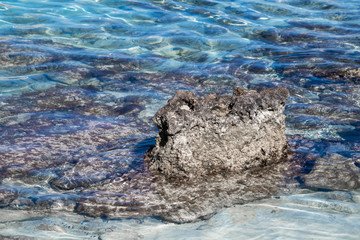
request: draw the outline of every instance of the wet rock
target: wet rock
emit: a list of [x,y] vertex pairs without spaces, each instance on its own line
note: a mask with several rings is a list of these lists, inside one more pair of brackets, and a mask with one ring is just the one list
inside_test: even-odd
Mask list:
[[301,179],[305,187],[317,190],[354,190],[360,188],[360,169],[357,162],[349,158],[346,158],[338,154],[329,154],[322,158],[317,159],[313,165],[310,173],[305,175]]
[[281,163],[246,171],[241,174],[228,173],[228,176],[218,175],[209,176],[200,181],[190,183],[183,182],[182,184],[177,181],[169,181],[164,179],[155,186],[159,194],[169,205],[162,211],[155,214],[157,216],[168,221],[180,223],[197,221],[203,219],[207,219],[213,216],[217,212],[226,207],[230,207],[236,204],[245,204],[257,200],[285,194],[293,183],[288,182],[289,176],[293,174],[290,162],[283,162]]
[[[294,65],[290,67],[285,64],[280,64],[275,68],[278,73],[280,73],[288,79],[292,81],[298,81],[303,78],[308,78],[308,81],[317,81],[312,83],[308,85],[310,86],[305,85],[305,87],[314,87],[314,85],[318,85],[326,83],[328,84],[333,83],[343,82],[348,83],[358,83],[360,78],[360,70],[359,66],[355,65],[351,65],[325,64],[322,66],[316,66],[310,63],[304,64],[307,60],[300,63],[295,63],[298,60],[294,60],[295,56],[299,59],[297,54],[292,56],[287,56],[278,58],[279,62],[294,62]],[[325,57],[328,59],[334,59],[334,62],[340,60],[335,58],[340,54],[334,54],[332,53]],[[303,56],[301,59],[307,58],[307,56]]]
[[255,31],[248,34],[247,32],[246,37],[256,40],[264,41],[272,43],[278,43],[281,39],[281,37],[278,31],[273,29],[264,29],[260,30],[253,30]]
[[[329,169],[321,171],[321,166],[317,167],[319,156],[307,159],[301,156],[297,158],[307,162],[303,168],[286,152],[287,144],[284,134],[284,117],[282,113],[288,92],[283,89],[244,92],[239,88],[234,91],[233,96],[223,96],[209,95],[201,98],[190,92],[178,92],[172,100],[155,115],[154,119],[160,130],[156,145],[144,160],[143,155],[154,142],[154,138],[149,138],[155,129],[148,124],[139,120],[139,115],[145,100],[136,96],[115,97],[92,88],[57,87],[49,90],[4,99],[1,118],[3,142],[1,146],[0,168],[2,182],[0,207],[7,209],[49,212],[57,211],[74,212],[90,216],[114,219],[153,216],[172,222],[183,223],[209,218],[224,207],[251,202],[258,199],[296,192],[301,182],[295,181],[300,174],[306,188],[317,182],[328,184],[334,189],[343,189],[345,182],[356,182],[350,187],[357,188],[356,171],[350,172],[350,178],[343,178],[342,171],[348,166],[332,168],[333,182],[327,183]],[[293,139],[292,150],[296,152],[323,152],[329,145],[320,146],[321,141]],[[351,169],[357,168],[360,164],[355,162]],[[171,149],[169,143],[179,143]],[[226,90],[217,88],[219,95]],[[185,137],[189,142],[178,142]],[[36,185],[31,191],[29,184]],[[192,155],[186,156],[187,151],[191,151]],[[14,188],[19,184],[25,187]],[[345,180],[336,181],[335,177]],[[300,108],[301,112],[309,110]]]
[[87,215],[97,217],[104,217],[109,219],[132,218],[141,218],[145,216],[154,216],[171,222],[180,223],[192,222],[209,218],[224,207],[229,207],[235,204],[242,204],[269,197],[288,193],[289,189],[294,189],[298,184],[290,179],[296,170],[292,165],[291,161],[285,161],[280,163],[245,171],[241,174],[236,174],[230,172],[226,175],[217,174],[209,175],[198,181],[193,181],[169,180],[162,174],[156,174],[149,172],[147,166],[125,174],[120,178],[110,180],[104,182],[100,185],[90,187],[82,192],[83,197],[78,203],[75,209],[76,212]]
[[2,207],[6,206],[12,201],[18,197],[18,193],[13,189],[10,188],[6,186],[0,186],[0,207]]
[[194,222],[203,219],[208,219],[223,208],[232,206],[236,204],[243,204],[260,199],[286,194],[290,191],[294,192],[295,187],[299,185],[292,177],[298,171],[291,161],[285,161],[280,163],[244,171],[242,174],[238,174],[230,172],[226,175],[219,174],[209,175],[198,181],[183,181],[179,180],[175,181],[167,179],[163,174],[156,174],[149,172],[147,167],[131,172],[126,173],[120,178],[105,181],[100,185],[90,187],[82,192],[83,198],[78,201],[75,211],[82,214],[97,217],[104,217],[109,219],[132,218],[141,218],[145,216],[154,216],[167,221],[178,223]]
[[214,94],[199,98],[194,93],[178,91],[166,106],[159,110],[153,119],[160,131],[156,141],[156,146],[149,151],[145,158],[145,164],[139,165],[134,170],[124,173],[121,177],[103,181],[101,185],[90,186],[81,193],[83,197],[78,203],[74,211],[87,215],[112,219],[154,216],[173,222],[180,223],[190,222],[208,218],[221,209],[236,204],[241,204],[268,197],[285,192],[288,185],[299,184],[291,180],[291,176],[299,169],[293,167],[291,161],[287,161],[287,144],[284,133],[285,121],[283,113],[285,102],[289,94],[286,89],[268,89],[258,92],[254,91],[246,92],[238,87],[231,96],[223,96],[219,97]]
[[156,139],[156,145],[149,154],[147,160],[151,166],[151,170],[160,172],[169,178],[178,178],[195,179],[218,173],[238,172],[283,161],[286,157],[287,142],[285,136],[285,117],[283,113],[286,100],[289,96],[287,89],[265,89],[259,92],[253,91],[246,92],[237,87],[232,96],[217,96],[213,94],[200,98],[196,97],[194,93],[190,92],[178,91],[165,107],[161,108],[154,117],[153,121],[160,131]]
[[43,239],[45,238],[35,238],[22,235],[11,235],[13,236],[0,235],[0,239],[5,240],[30,240]]
[[338,5],[329,3],[325,1],[316,1],[316,2],[309,0],[304,0],[299,1],[297,0],[292,2],[291,2],[290,6],[291,5],[299,7],[303,7],[315,10],[325,10],[334,9],[338,9],[339,7]]
[[360,67],[356,68],[346,67],[342,68],[336,68],[328,69],[330,70],[324,72],[318,71],[319,72],[314,72],[314,76],[321,78],[334,79],[342,79],[357,83],[360,79]]
[[135,97],[117,98],[110,94],[101,93],[94,87],[55,87],[43,91],[39,91],[2,99],[2,105],[0,109],[0,133],[1,137],[0,152],[0,180],[7,178],[12,179],[20,179],[24,182],[31,183],[47,182],[55,189],[67,190],[88,185],[110,177],[115,177],[127,170],[131,162],[139,156],[130,152],[129,147],[136,144],[136,139],[144,133],[148,133],[153,127],[137,118],[140,111],[144,109],[142,100]]

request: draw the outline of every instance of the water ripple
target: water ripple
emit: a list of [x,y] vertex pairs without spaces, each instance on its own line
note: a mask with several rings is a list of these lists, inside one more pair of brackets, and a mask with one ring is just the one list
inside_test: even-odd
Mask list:
[[[149,118],[179,89],[195,91],[200,94],[215,93],[219,94],[230,93],[235,86],[251,89],[266,87],[285,86],[292,92],[286,108],[287,124],[286,133],[293,151],[299,155],[307,170],[311,171],[312,161],[324,164],[318,157],[341,156],[357,165],[360,158],[360,56],[360,5],[358,0],[339,1],[281,0],[228,1],[206,0],[96,0],[42,1],[6,0],[0,3],[0,157],[8,166],[0,165],[1,177],[0,195],[9,197],[0,201],[0,206],[16,209],[63,209],[67,211],[74,207],[76,199],[82,196],[81,190],[102,183],[136,167],[146,149],[153,141],[150,135],[156,133]],[[350,228],[354,235],[320,231],[322,225],[332,225],[326,218],[328,212],[349,213],[354,220],[359,208],[337,192],[341,200],[321,195],[302,195],[287,198],[281,210],[310,220],[317,216],[323,221],[310,230],[298,229],[296,224],[278,228],[269,226],[263,230],[254,224],[247,234],[238,229],[239,236],[249,237],[274,238],[287,232],[289,238],[314,235],[329,239],[333,236],[350,239],[359,232]],[[57,229],[61,232],[70,230],[58,226],[53,228],[38,224],[38,229]],[[199,223],[198,230],[210,228]],[[87,172],[86,177],[78,173],[82,169]],[[234,235],[228,233],[224,238],[231,239]],[[141,235],[129,234],[135,239]],[[231,218],[219,218],[227,221]]]

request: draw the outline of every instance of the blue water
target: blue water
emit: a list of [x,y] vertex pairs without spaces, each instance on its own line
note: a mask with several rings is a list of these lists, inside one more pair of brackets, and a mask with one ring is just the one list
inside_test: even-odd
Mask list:
[[[7,202],[6,196],[0,202],[0,236],[15,236],[27,239],[154,239],[357,239],[360,234],[360,191],[341,189],[329,192],[301,189],[295,194],[225,209],[209,220],[181,225],[165,223],[153,218],[122,220],[106,220],[87,217],[72,213],[73,203],[71,199],[83,194],[79,189],[105,182],[130,169],[133,163],[141,160],[145,151],[154,141],[156,130],[150,119],[178,89],[194,91],[201,95],[210,93],[229,94],[236,85],[250,90],[262,87],[285,86],[292,92],[285,111],[287,118],[286,134],[294,152],[322,159],[340,156],[360,164],[360,2],[356,0],[282,0],[260,1],[229,0],[225,1],[204,0],[158,1],[84,0],[9,0],[0,2],[0,161],[9,161],[9,166],[1,168],[0,194],[14,192],[15,199]],[[51,211],[43,206],[59,199],[70,199],[58,202],[57,209],[52,204]],[[66,178],[76,180],[64,184]],[[80,173],[86,170],[86,177]]]

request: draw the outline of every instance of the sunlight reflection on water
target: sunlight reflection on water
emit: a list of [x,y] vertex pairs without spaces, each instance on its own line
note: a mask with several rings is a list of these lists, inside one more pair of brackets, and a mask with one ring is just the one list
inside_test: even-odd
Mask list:
[[[103,0],[39,1],[16,0],[0,2],[0,142],[1,162],[12,162],[9,166],[1,166],[0,194],[4,196],[0,202],[1,209],[0,236],[23,236],[47,239],[113,239],[123,236],[127,239],[312,239],[356,239],[359,234],[359,192],[346,190],[329,192],[299,189],[299,193],[226,209],[209,220],[183,225],[164,223],[156,219],[110,221],[89,218],[64,211],[73,208],[71,197],[83,196],[80,189],[92,184],[101,184],[108,178],[127,170],[131,161],[140,160],[147,147],[153,143],[153,136],[156,132],[150,118],[178,89],[195,91],[199,94],[229,94],[235,86],[251,89],[280,86],[287,87],[291,93],[285,113],[287,117],[286,133],[294,152],[324,158],[337,154],[353,161],[356,166],[360,158],[360,91],[359,84],[360,74],[359,33],[360,5],[357,0],[343,1],[274,0],[270,1],[150,0],[128,1]],[[37,200],[40,193],[45,205],[53,200],[57,203],[45,214]],[[57,179],[71,190],[54,189],[50,179]],[[79,169],[86,169],[89,178],[73,174]],[[69,206],[63,206],[56,198],[69,198]],[[61,182],[67,175],[75,182],[70,184]]]

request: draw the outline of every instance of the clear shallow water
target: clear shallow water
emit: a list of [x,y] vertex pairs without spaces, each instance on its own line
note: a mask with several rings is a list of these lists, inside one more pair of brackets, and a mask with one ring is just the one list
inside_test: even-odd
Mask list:
[[[149,118],[179,89],[190,90],[203,94],[215,92],[219,94],[230,93],[235,86],[252,89],[264,86],[285,86],[292,92],[286,108],[288,139],[294,151],[303,156],[303,161],[331,158],[336,153],[358,164],[360,157],[360,65],[360,5],[357,1],[168,1],[3,1],[1,1],[0,6],[0,142],[1,160],[7,162],[7,167],[2,166],[1,192],[9,201],[4,200],[0,203],[6,216],[14,216],[14,220],[2,219],[0,234],[47,238],[46,234],[72,239],[88,237],[110,239],[116,234],[124,234],[127,238],[164,239],[194,237],[200,239],[225,238],[294,238],[355,239],[358,234],[358,192],[340,189],[334,200],[315,189],[299,195],[291,195],[278,201],[272,200],[226,209],[209,220],[191,224],[180,225],[166,224],[153,219],[113,221],[86,218],[88,226],[81,228],[84,217],[70,214],[74,204],[71,200],[83,195],[82,189],[102,184],[133,168],[151,144],[156,131]],[[45,218],[37,214],[45,209],[50,209]],[[249,217],[242,212],[250,211]]]
[[146,218],[142,220],[124,220],[120,221],[114,220],[109,221],[105,220],[87,218],[79,215],[59,213],[49,216],[41,212],[30,213],[22,211],[3,211],[3,216],[0,220],[0,227],[2,234],[20,236],[24,235],[38,239],[151,239],[301,239],[358,239],[360,232],[358,227],[360,207],[360,197],[359,192],[342,192],[337,191],[329,193],[313,193],[307,192],[286,197],[269,199],[225,209],[213,216],[210,220],[187,224],[163,223],[154,219]]

